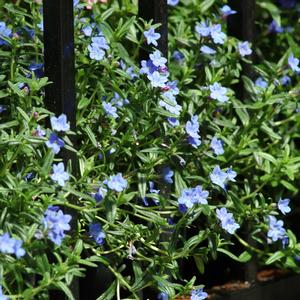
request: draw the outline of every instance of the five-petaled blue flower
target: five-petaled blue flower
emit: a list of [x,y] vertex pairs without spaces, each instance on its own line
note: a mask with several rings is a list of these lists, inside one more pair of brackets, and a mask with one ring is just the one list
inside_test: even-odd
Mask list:
[[4,235],[0,235],[0,252],[6,254],[13,254],[18,258],[19,258],[25,255],[25,251],[22,247],[22,241],[18,239],[11,238],[9,234],[7,233],[2,234]]
[[196,32],[201,36],[204,37],[208,37],[210,34],[211,30],[209,25],[207,21],[201,21],[201,23],[198,23],[195,27]]
[[230,168],[225,172],[220,169],[219,165],[217,165],[210,174],[210,178],[213,183],[219,186],[225,190],[226,190],[226,184],[228,181],[232,181],[235,182],[235,178],[237,175],[237,173]]
[[204,289],[202,287],[201,289],[193,290],[191,294],[191,300],[203,300],[207,298],[208,296],[208,294],[202,290]]
[[71,215],[65,214],[56,206],[49,206],[45,212],[43,217],[42,222],[46,231],[47,231],[48,238],[54,243],[59,246],[61,245],[62,241],[65,236],[65,231],[69,231],[71,228],[69,224],[72,218]]
[[102,104],[103,108],[107,115],[112,117],[113,118],[118,118],[117,110],[118,109],[111,104],[111,103],[103,101]]
[[263,89],[265,89],[269,86],[268,85],[267,81],[262,78],[263,77],[258,77],[255,82],[255,85]]
[[64,164],[61,162],[57,164],[53,164],[53,174],[51,175],[51,179],[54,181],[59,182],[57,183],[61,186],[64,186],[66,181],[68,180],[70,176],[69,175],[65,170]]
[[109,179],[104,181],[103,183],[107,185],[109,189],[113,190],[117,192],[120,192],[127,188],[128,183],[126,179],[123,178],[121,173],[118,173],[118,174],[110,176]]
[[149,56],[154,66],[159,67],[165,67],[167,62],[167,59],[162,56],[160,51],[158,50],[155,51],[151,54]]
[[62,131],[66,132],[66,131],[70,130],[70,126],[67,122],[67,116],[65,114],[61,114],[58,118],[54,116],[51,117],[50,120],[53,131],[54,130],[59,132]]
[[238,50],[241,56],[243,57],[249,55],[253,54],[252,53],[252,48],[251,50],[250,45],[248,41],[243,41],[245,42],[239,42],[238,45]]
[[291,208],[289,206],[290,199],[286,198],[284,199],[280,199],[278,202],[278,208],[281,212],[282,213],[285,215],[285,214],[290,212],[291,210]]
[[232,213],[228,213],[227,209],[223,207],[224,208],[218,209],[216,209],[216,213],[217,217],[221,222],[221,227],[229,233],[232,234],[234,234],[237,229],[241,227],[240,226],[238,223],[236,223]]
[[293,53],[289,56],[288,60],[288,64],[292,70],[296,72],[300,72],[300,69],[298,65],[299,65],[299,59],[295,58]]
[[209,54],[209,55],[217,53],[215,52],[217,51],[208,46],[204,45],[202,47],[201,45],[200,51],[205,54]]
[[226,34],[222,32],[222,28],[220,24],[215,24],[210,27],[210,34],[214,42],[214,43],[219,44],[224,44],[226,38],[227,38]]
[[284,223],[282,220],[277,220],[276,217],[270,215],[268,216],[269,222],[269,229],[267,235],[273,242],[275,242],[279,239],[284,239],[286,236],[286,231],[283,227]]
[[52,149],[52,150],[54,154],[58,154],[59,153],[61,148],[64,147],[65,144],[63,140],[58,137],[55,133],[51,133],[48,141],[45,142],[48,148]]
[[168,80],[168,79],[165,75],[161,74],[157,71],[156,71],[151,74],[147,75],[147,77],[151,83],[152,86],[155,87],[159,87],[163,88]]
[[90,235],[95,241],[98,245],[103,245],[106,234],[102,231],[102,227],[101,224],[97,223],[91,223],[89,226],[89,233]]
[[226,95],[227,91],[227,88],[224,87],[219,84],[220,83],[215,82],[215,83],[209,86],[210,92],[211,92],[210,95],[211,98],[219,101],[223,103],[228,101],[229,97]]
[[162,36],[160,34],[155,32],[154,28],[151,27],[148,31],[144,31],[144,36],[146,37],[147,41],[147,43],[148,45],[153,44],[154,46],[158,46],[157,40]]
[[213,150],[216,155],[220,155],[224,154],[223,144],[221,140],[219,140],[215,137],[214,136],[211,142],[210,146]]
[[185,130],[188,135],[188,140],[189,144],[196,148],[201,145],[201,142],[199,132],[199,127],[198,116],[193,116],[189,122],[188,120],[185,126]]

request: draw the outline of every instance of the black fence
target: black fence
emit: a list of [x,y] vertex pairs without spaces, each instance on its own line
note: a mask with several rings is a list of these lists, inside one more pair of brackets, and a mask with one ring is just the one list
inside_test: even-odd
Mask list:
[[[44,48],[45,74],[52,83],[46,87],[46,91],[45,102],[48,109],[57,115],[62,113],[66,114],[71,126],[71,130],[76,131],[76,109],[77,105],[76,100],[75,84],[74,41],[74,23],[73,0],[43,0],[44,26]],[[229,5],[239,13],[228,17],[228,26],[229,34],[235,36],[244,41],[248,41],[254,44],[255,22],[255,0],[230,0]],[[158,47],[165,57],[168,57],[168,9],[167,0],[139,0],[139,16],[147,21],[153,19],[155,23],[159,23],[162,25],[157,29],[161,36]],[[71,289],[76,300],[93,300],[97,298],[96,295],[99,291],[97,287],[97,282],[106,285],[112,279],[110,274],[104,269],[99,268],[98,270],[89,269],[87,273],[87,279],[73,281]],[[252,281],[255,277],[256,271],[256,266],[255,261],[251,261],[243,271],[243,279]],[[78,163],[74,152],[64,151],[62,157],[65,162],[71,161],[73,175],[76,175]],[[54,292],[50,296],[51,299],[56,300],[65,299],[64,293]],[[243,97],[244,93],[242,86],[236,86],[236,92]],[[146,291],[140,299],[156,299],[152,295],[148,295]],[[76,225],[76,216],[74,212],[67,212],[73,214],[73,230]],[[72,142],[76,149],[76,136],[74,136]],[[244,72],[248,75],[250,71],[245,65]],[[140,57],[145,57],[145,53],[141,48]],[[214,271],[211,276],[218,276]],[[75,201],[73,198],[69,201]]]

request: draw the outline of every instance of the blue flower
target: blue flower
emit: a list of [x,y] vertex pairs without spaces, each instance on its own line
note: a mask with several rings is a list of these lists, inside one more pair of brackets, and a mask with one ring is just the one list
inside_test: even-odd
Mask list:
[[154,73],[154,72],[159,70],[159,68],[154,65],[151,59],[150,59],[146,61],[145,60],[141,61],[141,65],[140,74],[145,74],[149,75]]
[[163,170],[163,179],[166,183],[171,184],[173,183],[173,179],[172,178],[174,174],[174,173],[170,167],[165,167]]
[[193,116],[191,119],[191,121],[188,121],[185,126],[185,130],[188,135],[188,140],[189,144],[196,148],[201,145],[201,142],[199,132],[199,127],[198,116]]
[[243,57],[249,55],[253,54],[252,53],[252,49],[251,51],[250,45],[248,41],[243,41],[245,42],[239,42],[238,45],[238,50],[241,56]]
[[51,117],[50,120],[53,131],[54,130],[59,132],[62,131],[66,132],[66,131],[70,130],[70,126],[67,122],[67,116],[65,114],[61,114],[58,118],[54,116]]
[[273,242],[275,242],[279,239],[284,239],[286,236],[286,231],[283,227],[284,224],[282,220],[277,221],[276,217],[270,215],[268,216],[269,222],[269,229],[267,235]]
[[42,222],[46,231],[47,231],[48,238],[54,243],[59,246],[60,246],[65,236],[65,231],[69,231],[71,228],[69,224],[72,218],[71,215],[65,214],[56,206],[49,206],[45,212],[43,217]]
[[223,207],[224,208],[218,209],[216,209],[217,218],[221,221],[221,227],[229,233],[232,234],[234,234],[237,229],[241,227],[240,226],[238,223],[236,223],[232,213],[228,213],[227,209]]
[[107,192],[107,189],[103,188],[104,187],[99,187],[98,191],[96,191],[98,192],[94,194],[94,198],[96,201],[97,202],[101,202],[104,198]]
[[2,105],[0,105],[0,113],[1,113],[7,110],[6,109],[3,105]]
[[207,298],[208,296],[208,294],[202,290],[204,289],[202,287],[201,289],[193,290],[191,294],[191,300],[203,300]]
[[63,140],[58,137],[55,133],[51,133],[50,136],[49,140],[45,142],[48,148],[52,149],[52,150],[54,154],[58,154],[59,153],[61,148],[64,147],[65,144]]
[[106,236],[102,229],[101,225],[98,223],[91,223],[89,226],[89,233],[90,235],[95,241],[98,245],[102,245],[104,244],[104,240]]
[[69,175],[65,170],[64,164],[61,162],[57,164],[53,164],[53,174],[51,175],[51,179],[54,181],[59,182],[57,183],[61,186],[63,186],[65,185],[65,181],[69,180]]
[[105,180],[104,183],[105,184],[109,187],[108,188],[117,192],[120,192],[127,188],[128,182],[127,184],[127,180],[123,178],[121,173],[116,174],[118,175],[113,175],[109,177],[109,180]]
[[211,31],[210,27],[207,22],[208,21],[201,21],[201,23],[198,23],[195,27],[196,32],[201,36],[204,37],[208,37],[210,35]]
[[162,36],[160,34],[155,32],[154,28],[151,27],[148,31],[144,31],[144,36],[146,37],[147,41],[147,43],[148,45],[153,44],[154,46],[158,46],[157,40]]
[[296,5],[297,1],[298,0],[278,0],[279,4],[284,8],[288,8],[288,9],[292,8]]
[[150,193],[159,194],[160,190],[156,190],[154,187],[154,182],[150,181],[149,182],[149,189]]
[[278,203],[278,208],[281,212],[282,213],[285,215],[285,214],[290,212],[291,210],[291,208],[289,206],[290,199],[286,198],[284,199],[280,199]]
[[165,67],[167,62],[167,59],[162,56],[160,51],[157,50],[155,51],[151,54],[149,56],[154,66],[159,67]]
[[100,61],[104,58],[105,54],[105,51],[99,47],[95,44],[92,43],[92,44],[88,46],[89,53],[89,57],[92,59],[94,59],[98,61]]
[[42,137],[46,135],[46,132],[42,129],[40,125],[38,125],[36,130],[34,131],[34,135],[38,137]]
[[282,77],[281,77],[280,81],[283,86],[288,85],[292,84],[291,83],[291,78],[289,76],[285,75]]
[[9,298],[4,295],[3,294],[2,287],[0,284],[0,300],[9,300]]
[[176,118],[168,117],[167,120],[169,124],[173,127],[179,126],[180,124],[178,119]]
[[102,49],[108,50],[109,49],[109,45],[108,47],[107,41],[104,36],[96,36],[98,37],[93,37],[92,39],[92,43],[93,45],[98,47]]
[[28,68],[31,72],[33,72],[36,78],[40,78],[43,77],[44,73],[44,64],[40,63],[31,63]]
[[230,6],[226,5],[225,5],[220,9],[222,17],[225,18],[230,15],[236,14],[238,12],[236,11],[231,9]]
[[269,24],[268,29],[269,33],[281,33],[285,30],[280,26],[278,24],[275,20],[274,20]]
[[220,24],[215,24],[210,27],[210,33],[212,38],[214,42],[214,43],[219,44],[224,44],[226,38],[227,38],[226,34],[222,32],[222,28]]
[[81,0],[73,0],[73,6],[74,8],[77,7],[80,1]]
[[168,101],[160,100],[159,103],[160,106],[163,107],[170,112],[178,116],[179,116],[182,109],[182,106],[181,106],[177,104],[175,95],[177,95],[179,91],[175,85],[175,87],[170,83],[169,83],[165,86],[169,88],[171,88],[170,89],[162,94],[165,99],[166,97]]
[[25,251],[22,247],[22,241],[17,239],[11,238],[9,234],[7,233],[2,234],[4,235],[0,235],[0,252],[6,254],[13,254],[18,258],[19,258],[25,255]]
[[255,85],[263,89],[266,89],[268,86],[267,80],[266,82],[262,77],[258,77],[255,82]]
[[226,184],[228,181],[232,181],[235,182],[235,178],[237,175],[237,173],[230,168],[225,172],[220,169],[219,165],[217,165],[210,174],[210,178],[213,183],[219,186],[225,190],[226,190]]
[[231,169],[233,168],[231,166],[226,172],[227,176],[227,180],[229,181],[236,182],[235,178],[237,175],[237,173]]
[[219,83],[215,82],[215,83],[209,86],[210,92],[211,92],[210,95],[211,98],[219,101],[223,103],[228,101],[229,97],[227,95],[226,97],[227,89],[227,88],[221,86]]
[[175,61],[180,62],[182,62],[184,60],[184,56],[181,52],[176,50],[176,51],[173,52],[172,57]]
[[3,45],[8,45],[8,42],[7,41],[3,39],[3,37],[6,38],[10,37],[12,33],[11,29],[6,26],[5,22],[0,22],[0,46]]
[[215,54],[216,52],[217,51],[205,45],[203,45],[202,47],[201,45],[200,51],[205,54]]
[[299,59],[295,58],[293,53],[289,56],[288,60],[288,64],[292,70],[296,72],[300,72],[300,69],[298,65],[299,65]]
[[[157,300],[169,300],[169,296],[165,293],[164,292],[160,292],[157,296]],[[172,0],[167,0],[170,1]]]
[[117,110],[118,109],[111,104],[111,103],[103,101],[102,104],[103,108],[107,115],[112,117],[113,118],[118,118]]
[[150,81],[151,85],[154,87],[159,87],[163,88],[168,80],[168,78],[164,75],[160,74],[159,72],[155,71],[154,73],[147,75],[147,77]]
[[173,6],[174,6],[178,5],[179,1],[180,0],[167,0],[167,4]]
[[220,155],[224,154],[223,144],[221,140],[219,140],[215,137],[214,136],[211,142],[210,146],[213,150],[216,155]]

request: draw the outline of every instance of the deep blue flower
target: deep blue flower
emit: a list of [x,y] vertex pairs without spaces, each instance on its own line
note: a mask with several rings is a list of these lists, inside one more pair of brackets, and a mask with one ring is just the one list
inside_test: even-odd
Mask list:
[[145,74],[149,75],[154,73],[154,72],[159,70],[159,68],[153,64],[152,60],[150,59],[146,61],[146,60],[141,61],[141,65],[140,74]]
[[276,33],[274,34],[278,33],[281,33],[285,30],[280,26],[279,26],[277,22],[274,20],[269,24],[268,29],[269,33],[273,33],[271,34]]
[[201,21],[201,23],[198,23],[195,27],[196,32],[201,36],[204,37],[208,37],[210,35],[211,31],[211,29],[207,21]]
[[61,131],[65,132],[69,130],[70,130],[70,126],[67,122],[67,116],[65,114],[61,114],[58,118],[54,116],[53,115],[50,119],[51,125],[53,130],[60,132]]
[[180,124],[178,119],[176,118],[168,117],[167,120],[169,124],[173,127],[179,126]]
[[296,5],[297,1],[298,0],[278,0],[279,4],[284,8],[288,8],[288,9],[292,8]]
[[255,85],[263,89],[266,89],[268,86],[267,80],[266,82],[262,77],[258,77],[255,82]]
[[7,38],[11,36],[12,32],[11,29],[6,26],[5,22],[0,22],[0,46],[3,45],[7,45],[8,43],[7,41],[2,38]]
[[155,189],[154,186],[154,182],[150,181],[149,182],[149,189],[150,193],[152,193],[159,194],[160,190]]
[[[168,300],[169,298],[169,297],[166,293],[162,292],[160,292],[157,296],[157,300]],[[169,1],[172,1],[170,0],[168,0],[168,5],[169,3]],[[178,2],[178,0],[177,0],[177,4]]]
[[117,110],[118,109],[111,104],[111,103],[103,101],[102,104],[103,108],[107,115],[112,117],[113,118],[118,118]]
[[231,6],[225,5],[220,9],[222,17],[225,18],[230,15],[235,14],[238,12],[236,11],[231,9],[230,7]]
[[269,229],[267,235],[273,242],[275,242],[279,239],[282,239],[286,237],[286,231],[283,227],[284,224],[282,220],[277,220],[276,217],[269,215],[268,217],[269,225]]
[[103,245],[105,237],[106,237],[105,233],[102,230],[102,228],[100,224],[98,223],[93,223],[89,225],[89,233],[90,235],[95,241],[98,245]]
[[18,258],[19,258],[25,255],[25,251],[22,247],[22,241],[18,239],[11,238],[9,234],[7,233],[2,234],[4,235],[0,235],[0,252],[6,254],[13,254]]
[[166,183],[171,184],[173,183],[173,179],[172,178],[174,174],[174,173],[170,167],[165,167],[163,170],[163,179]]
[[154,28],[151,27],[148,31],[144,31],[144,36],[146,37],[147,41],[147,43],[148,45],[153,44],[154,46],[158,46],[157,40],[162,36],[160,34],[155,32]]
[[201,45],[200,51],[205,54],[210,54],[208,55],[212,54],[215,54],[216,52],[217,51],[205,45],[203,45],[202,47]]
[[210,33],[212,38],[214,42],[214,43],[219,44],[224,44],[226,38],[227,38],[226,34],[222,32],[222,28],[220,24],[215,24],[210,27]]
[[216,155],[220,155],[224,154],[223,144],[221,140],[219,140],[215,137],[214,136],[211,142],[210,146],[213,150]]
[[51,175],[51,179],[54,181],[59,182],[57,183],[61,186],[64,186],[66,181],[68,180],[70,176],[69,175],[65,170],[64,164],[61,162],[57,164],[53,164],[53,174]]
[[179,1],[180,0],[167,0],[167,4],[173,6],[174,6],[178,5]]
[[180,62],[182,62],[184,59],[184,55],[179,51],[175,50],[172,55],[172,57],[175,61]]
[[210,92],[211,92],[210,95],[211,98],[219,101],[223,103],[228,101],[229,97],[226,95],[227,91],[227,88],[224,87],[219,84],[220,83],[215,82],[215,83],[209,86]]
[[44,73],[44,64],[40,63],[31,63],[28,68],[31,72],[33,72],[36,78],[40,78],[43,77]]
[[299,59],[295,58],[293,53],[289,56],[288,60],[288,64],[292,70],[296,72],[300,72],[300,69],[298,65],[299,65]]
[[190,121],[187,122],[185,126],[185,130],[188,135],[188,140],[189,144],[196,148],[201,145],[201,142],[199,132],[199,128],[198,115],[197,117],[196,115],[192,117]]
[[280,81],[283,86],[288,85],[292,84],[291,83],[291,78],[289,76],[285,75],[282,77],[281,77]]
[[0,113],[1,113],[7,110],[6,109],[3,105],[2,105],[0,105]]
[[208,296],[208,294],[202,290],[204,289],[202,287],[201,289],[193,290],[191,294],[191,300],[203,300],[207,298]]
[[117,175],[113,175],[109,177],[109,179],[104,181],[104,185],[105,183],[108,187],[108,188],[117,192],[120,192],[127,188],[128,183],[127,180],[122,177],[122,173],[118,173]]
[[217,218],[221,221],[221,227],[229,233],[232,234],[234,234],[237,229],[241,227],[240,226],[238,223],[236,223],[232,213],[228,213],[227,209],[223,207],[224,208],[218,209],[216,209]]
[[241,56],[243,57],[249,55],[253,54],[252,53],[252,49],[251,51],[250,45],[248,41],[243,41],[245,42],[239,42],[238,45],[238,50]]
[[280,199],[278,203],[278,208],[281,212],[282,213],[285,215],[285,214],[290,212],[291,210],[291,208],[289,206],[290,199],[286,198],[284,199]]
[[55,133],[51,133],[50,136],[49,140],[45,142],[48,148],[52,149],[52,150],[54,154],[58,154],[59,153],[61,148],[64,147],[65,144],[63,140],[58,137]]
[[103,188],[104,187],[99,187],[98,191],[96,191],[98,192],[94,194],[94,198],[96,201],[97,202],[101,202],[104,198],[107,192],[107,189]]
[[27,173],[24,177],[24,180],[27,182],[29,182],[33,179],[35,178],[35,174],[31,172]]
[[59,246],[60,246],[65,236],[65,231],[69,231],[71,229],[70,224],[69,224],[72,218],[71,215],[66,214],[56,206],[49,206],[45,212],[43,217],[42,222],[46,231],[47,231],[48,238],[54,243]]

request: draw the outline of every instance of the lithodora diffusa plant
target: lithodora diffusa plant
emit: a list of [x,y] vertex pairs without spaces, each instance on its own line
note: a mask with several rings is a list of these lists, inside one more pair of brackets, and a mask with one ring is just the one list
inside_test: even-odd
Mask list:
[[[206,264],[220,256],[228,256],[241,263],[248,262],[255,254],[261,266],[271,264],[298,272],[300,246],[286,216],[295,215],[298,174],[300,159],[297,141],[299,128],[298,90],[299,54],[296,46],[297,36],[285,35],[289,48],[270,56],[270,62],[262,54],[272,35],[262,35],[263,42],[256,49],[247,41],[240,41],[228,35],[225,21],[229,15],[237,13],[221,1],[169,1],[169,63],[157,48],[159,24],[138,19],[136,1],[74,1],[75,19],[77,119],[76,132],[70,131],[70,124],[64,114],[58,116],[48,111],[43,104],[45,85],[51,84],[43,75],[42,13],[40,1],[0,2],[0,63],[2,72],[0,78],[0,147],[1,151],[0,164],[0,299],[48,299],[51,289],[61,290],[72,300],[71,283],[75,277],[86,276],[86,267],[105,267],[112,275],[113,281],[99,299],[120,299],[122,294],[131,299],[140,299],[143,292],[150,288],[162,299],[173,299],[179,295],[191,295],[193,300],[205,299],[207,294],[203,287]],[[199,272],[191,279],[186,277],[179,267],[193,257]],[[73,151],[78,161],[78,173],[73,172],[71,163],[61,160],[63,151]],[[236,83],[242,84],[247,96],[240,100],[236,92]],[[260,14],[270,13],[270,6],[259,3]],[[138,60],[141,47],[150,54],[143,61]],[[242,71],[246,64],[252,69],[251,78]],[[78,146],[74,149],[71,136],[77,134]],[[250,61],[251,55],[257,56],[257,64]],[[256,241],[248,245],[247,235]]]

